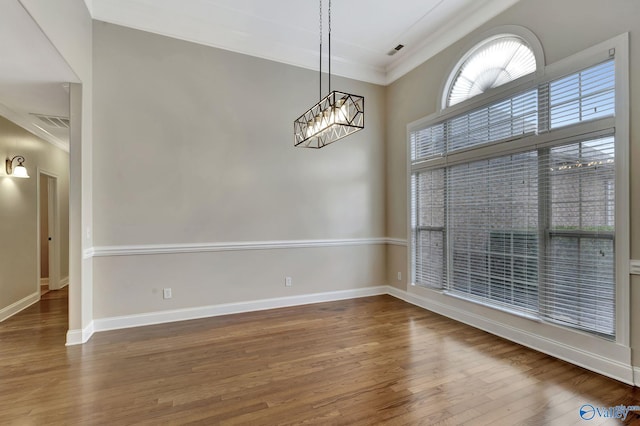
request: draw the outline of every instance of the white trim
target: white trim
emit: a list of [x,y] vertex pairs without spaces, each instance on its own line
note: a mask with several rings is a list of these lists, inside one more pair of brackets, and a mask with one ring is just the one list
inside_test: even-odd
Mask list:
[[94,248],[88,248],[83,251],[83,260],[86,260],[91,258],[94,257]]
[[36,303],[40,300],[40,288],[38,288],[38,291],[0,310],[0,322],[1,322],[18,313]]
[[616,338],[618,342],[627,346],[631,346],[631,305],[629,260],[631,256],[630,250],[631,246],[630,236],[631,232],[630,181],[631,177],[630,160],[630,94],[629,33],[624,33],[611,40],[600,44],[598,49],[607,50],[611,56],[611,48],[615,48],[615,118],[616,122],[615,147],[616,151],[615,160],[615,243],[616,299]]
[[640,260],[633,259],[629,261],[629,273],[633,275],[640,275]]
[[[634,370],[631,365],[580,349],[576,347],[513,327],[487,318],[483,316],[448,305],[442,304],[418,295],[407,292],[393,287],[388,287],[388,294],[412,304],[471,326],[560,359],[631,385],[634,385]],[[629,353],[630,360],[630,348],[625,348]]]
[[388,238],[387,240],[387,244],[390,245],[392,245],[406,247],[408,246],[408,240],[406,239]]
[[95,331],[94,326],[94,320],[88,326],[83,329],[71,330],[67,330],[66,341],[66,346],[79,345],[85,343],[91,338]]
[[633,367],[633,374],[634,382],[634,386],[640,386],[640,367]]
[[379,286],[357,289],[345,290],[285,297],[223,304],[191,308],[154,312],[123,316],[95,319],[92,326],[94,331],[104,331],[151,325],[232,314],[258,311],[286,307],[341,300],[388,294],[388,286]]
[[196,243],[139,245],[99,246],[84,250],[84,258],[99,257],[145,255],[210,252],[261,250],[310,248],[354,246],[388,244],[397,244],[402,242],[406,244],[406,240],[399,240],[387,238],[364,238],[360,239],[342,239],[308,240],[262,241],[242,242]]
[[66,276],[60,280],[58,288],[61,289],[69,285],[69,276]]

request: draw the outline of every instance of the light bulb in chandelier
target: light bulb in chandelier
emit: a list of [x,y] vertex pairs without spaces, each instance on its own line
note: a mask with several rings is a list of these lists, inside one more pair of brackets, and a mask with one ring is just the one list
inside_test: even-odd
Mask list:
[[306,132],[305,133],[308,139],[310,137],[314,134],[314,120],[313,122],[312,120],[307,122]]
[[334,119],[336,123],[346,123],[348,115],[348,105],[346,102],[346,98],[342,98],[337,100],[335,106],[333,110]]
[[315,119],[315,131],[316,133],[321,132],[324,128],[322,119],[322,115],[321,113],[317,115]]
[[323,112],[323,121],[326,127],[330,126],[335,123],[334,122],[334,116],[333,111],[329,109],[325,109]]

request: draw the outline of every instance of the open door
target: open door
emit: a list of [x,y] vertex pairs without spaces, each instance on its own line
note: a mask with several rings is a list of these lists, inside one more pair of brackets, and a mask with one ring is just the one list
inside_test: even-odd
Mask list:
[[59,250],[60,248],[58,240],[59,231],[57,228],[58,205],[57,207],[57,177],[51,174],[39,170],[39,245],[40,285],[47,290],[56,290],[60,288],[59,264]]

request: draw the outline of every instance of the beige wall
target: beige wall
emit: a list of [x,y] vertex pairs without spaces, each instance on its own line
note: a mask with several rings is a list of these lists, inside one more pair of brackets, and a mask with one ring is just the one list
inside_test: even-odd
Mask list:
[[[0,173],[0,234],[3,240],[0,249],[0,310],[34,294],[39,292],[38,261],[38,226],[39,220],[37,212],[38,196],[38,169],[57,176],[60,237],[60,278],[65,279],[69,273],[69,222],[68,197],[69,179],[69,162],[67,153],[40,139],[0,116],[0,158],[2,162],[2,169]],[[7,177],[4,171],[4,162],[7,157],[11,158],[16,155],[23,155],[30,179],[22,179]]]
[[[459,56],[470,47],[470,43],[486,30],[502,25],[521,25],[533,31],[540,40],[545,51],[546,63],[550,64],[575,53],[625,32],[630,31],[631,97],[631,170],[631,258],[640,258],[640,199],[637,195],[640,190],[640,169],[632,165],[640,162],[640,128],[636,125],[640,120],[640,46],[635,40],[640,34],[640,2],[633,0],[616,0],[609,2],[594,0],[521,0],[521,1],[471,34],[420,66],[388,87],[387,96],[387,109],[388,113],[386,154],[387,180],[387,235],[394,238],[407,238],[406,139],[406,124],[436,112],[445,80]],[[407,267],[406,249],[392,246],[388,260],[388,268],[396,271]],[[632,315],[631,329],[634,365],[640,365],[640,325],[637,321],[636,315]],[[640,305],[640,293],[637,289],[637,279],[633,278],[631,307]]]
[[[385,236],[384,143],[384,87],[335,77],[333,88],[362,95],[366,98],[366,129],[321,150],[293,148],[293,120],[318,100],[316,72],[100,22],[94,22],[94,244],[97,251],[106,246],[154,245],[259,241],[361,239]],[[94,306],[96,318],[161,310],[382,285],[386,283],[384,244],[360,246],[181,254],[117,257],[95,257]],[[174,299],[165,302],[156,290],[166,286],[173,288]],[[285,293],[284,276],[293,276],[294,286]]]
[[[185,309],[233,303],[264,300],[346,290],[359,290],[384,284],[384,263],[385,249],[383,245],[368,246],[236,251],[213,253],[194,253],[104,257],[96,259],[95,317],[99,319],[164,311],[171,309]],[[163,300],[162,288],[172,288],[173,299]],[[285,287],[285,276],[292,276],[292,288]]]

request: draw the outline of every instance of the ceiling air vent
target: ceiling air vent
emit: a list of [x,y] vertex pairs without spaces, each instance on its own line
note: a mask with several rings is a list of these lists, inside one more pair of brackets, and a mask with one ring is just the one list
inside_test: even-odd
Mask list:
[[69,129],[69,119],[65,117],[52,116],[39,114],[31,114],[39,119],[43,123],[47,126],[50,127],[62,129]]
[[392,56],[394,55],[403,48],[404,48],[404,45],[400,44],[398,44],[394,49],[390,50],[387,54],[388,56]]

